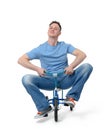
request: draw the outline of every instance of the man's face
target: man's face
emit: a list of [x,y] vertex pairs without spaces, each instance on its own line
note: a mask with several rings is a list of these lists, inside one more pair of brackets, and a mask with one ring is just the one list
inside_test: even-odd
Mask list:
[[61,33],[59,25],[55,23],[54,23],[50,25],[48,31],[48,36],[51,37],[55,38],[59,36]]

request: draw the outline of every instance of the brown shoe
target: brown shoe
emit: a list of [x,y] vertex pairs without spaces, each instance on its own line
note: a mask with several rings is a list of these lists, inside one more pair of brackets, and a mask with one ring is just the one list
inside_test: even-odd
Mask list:
[[50,105],[47,109],[41,112],[36,112],[38,113],[34,116],[35,120],[37,118],[43,117],[46,117],[47,114],[53,111],[52,107]]
[[64,100],[64,104],[67,106],[69,106],[73,108],[75,107],[75,100],[72,98],[67,98]]

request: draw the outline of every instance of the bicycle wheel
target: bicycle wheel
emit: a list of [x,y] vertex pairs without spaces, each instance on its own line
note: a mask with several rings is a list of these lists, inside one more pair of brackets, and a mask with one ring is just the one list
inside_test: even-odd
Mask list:
[[73,111],[73,107],[70,107],[70,111]]
[[56,99],[54,99],[54,118],[57,123],[58,120],[58,100]]

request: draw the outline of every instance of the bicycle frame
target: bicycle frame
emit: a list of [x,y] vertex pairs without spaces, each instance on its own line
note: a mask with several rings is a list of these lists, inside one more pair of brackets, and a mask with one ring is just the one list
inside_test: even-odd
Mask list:
[[[54,77],[55,89],[53,91],[53,98],[52,99],[48,99],[49,103],[49,104],[53,104],[54,107],[54,101],[55,99],[58,100],[58,106],[60,104],[64,104],[63,100],[64,102],[63,91],[63,90],[59,88],[58,89],[57,77]],[[58,90],[59,91],[61,91],[61,98],[59,98]]]
[[[57,99],[58,99],[59,103],[59,104],[63,104],[63,102],[59,102],[64,100],[63,95],[63,90],[59,88],[57,87],[59,87],[58,84],[57,77],[62,75],[66,72],[64,70],[58,73],[51,73],[46,71],[45,73],[46,75],[54,78],[54,82],[55,88],[53,91],[53,98],[48,100],[50,104],[53,104],[54,106],[54,101],[52,100]],[[61,90],[62,92],[61,98],[59,98],[58,91]]]
[[59,89],[58,86],[57,77],[63,74],[64,74],[65,71],[61,71],[63,72],[55,73],[46,72],[44,73],[48,76],[52,76],[54,79],[55,89],[53,91],[53,98],[52,99],[48,99],[49,104],[52,104],[54,108],[54,117],[55,121],[58,121],[58,108],[59,104],[64,104],[64,100],[65,100],[63,97],[63,91],[61,88],[62,93],[61,98],[59,98],[59,94],[58,93]]

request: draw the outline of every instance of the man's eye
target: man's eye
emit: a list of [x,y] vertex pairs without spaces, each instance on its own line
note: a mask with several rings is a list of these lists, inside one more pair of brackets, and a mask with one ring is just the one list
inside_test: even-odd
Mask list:
[[51,28],[48,29],[51,29],[58,30],[58,28],[49,27]]

